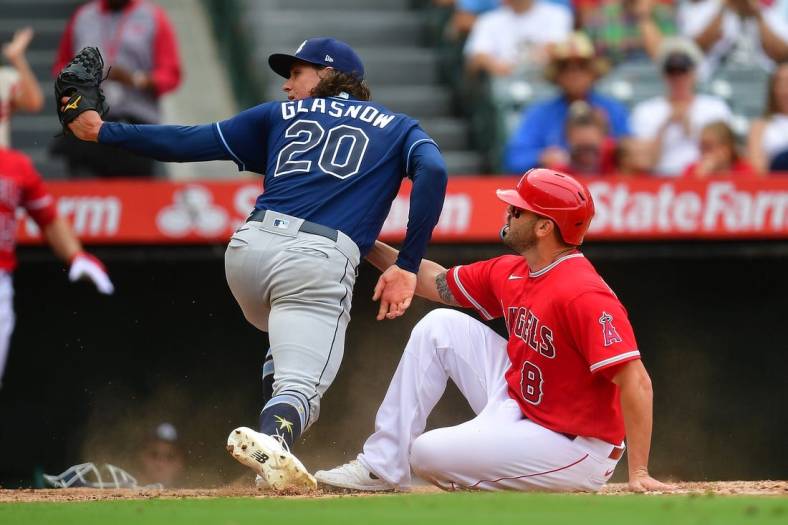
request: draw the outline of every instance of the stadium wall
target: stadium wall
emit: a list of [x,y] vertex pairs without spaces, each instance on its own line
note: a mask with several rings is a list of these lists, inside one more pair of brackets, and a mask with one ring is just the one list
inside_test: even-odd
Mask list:
[[[42,247],[25,247],[21,252],[21,265],[15,276],[17,322],[5,383],[0,393],[0,484],[7,487],[34,485],[36,472],[58,473],[71,464],[89,460],[133,466],[135,443],[154,421],[174,421],[180,430],[188,459],[191,485],[203,486],[230,482],[248,474],[227,456],[222,445],[229,430],[239,425],[255,425],[261,397],[259,373],[266,346],[265,337],[245,322],[225,283],[221,244],[198,246],[102,247],[95,250],[106,262],[118,289],[113,297],[101,297],[85,284],[69,285],[63,267]],[[687,480],[718,479],[784,479],[788,470],[784,449],[786,344],[785,305],[787,247],[784,241],[756,243],[590,243],[584,250],[628,308],[656,393],[652,471],[659,476]],[[403,319],[381,323],[374,321],[375,306],[370,300],[377,272],[364,263],[357,285],[344,362],[336,381],[325,397],[320,419],[296,451],[312,470],[352,459],[373,427],[373,418],[412,327],[432,306],[419,299]],[[434,245],[428,255],[446,265],[464,263],[502,253],[495,244]],[[429,422],[431,426],[457,424],[473,415],[452,387]],[[626,480],[626,467],[622,463],[613,479]],[[502,322],[491,325],[502,333]]]

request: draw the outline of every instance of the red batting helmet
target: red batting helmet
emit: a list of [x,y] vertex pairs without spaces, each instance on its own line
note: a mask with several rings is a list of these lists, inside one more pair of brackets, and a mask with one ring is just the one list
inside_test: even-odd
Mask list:
[[539,215],[549,218],[555,222],[564,241],[569,244],[580,245],[594,215],[594,204],[590,193],[584,185],[569,175],[553,170],[541,168],[534,168],[525,173],[519,181],[515,189],[504,190],[499,188],[496,193],[500,200],[515,207],[527,210]]

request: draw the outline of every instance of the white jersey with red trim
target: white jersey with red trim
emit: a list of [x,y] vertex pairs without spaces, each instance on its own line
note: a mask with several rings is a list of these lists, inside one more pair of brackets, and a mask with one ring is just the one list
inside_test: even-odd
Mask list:
[[12,103],[15,93],[18,88],[19,76],[18,72],[14,69],[10,67],[0,67],[0,148],[6,148],[10,147],[10,120],[12,109]]
[[597,438],[612,444],[621,444],[625,434],[617,386],[610,381],[617,365],[641,358],[626,311],[618,299],[582,253],[575,252],[560,258],[538,272],[530,272],[525,259],[519,256],[506,256],[450,269],[447,274],[447,281],[453,294],[461,305],[475,308],[486,320],[504,316],[509,333],[507,351],[512,365],[506,373],[509,395],[516,400],[525,416],[548,429],[561,433]]
[[17,227],[16,210],[21,207],[42,227],[50,223],[56,216],[54,200],[45,187],[41,178],[29,158],[22,153],[0,147],[0,271],[12,272],[16,266],[15,247],[15,239]]

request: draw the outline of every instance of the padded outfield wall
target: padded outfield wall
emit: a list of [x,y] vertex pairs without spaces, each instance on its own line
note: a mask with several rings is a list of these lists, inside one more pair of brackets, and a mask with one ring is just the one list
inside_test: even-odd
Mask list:
[[[169,247],[99,247],[95,251],[105,259],[118,289],[114,297],[100,297],[86,285],[69,285],[63,267],[42,248],[23,248],[20,268],[15,277],[17,321],[4,389],[0,390],[0,484],[8,487],[33,484],[35,472],[57,472],[80,461],[110,461],[133,469],[135,439],[155,421],[171,420],[180,428],[190,464],[188,484],[200,486],[228,482],[246,474],[225,452],[222,444],[232,427],[254,424],[260,405],[259,369],[266,349],[265,337],[245,322],[225,284],[221,245]],[[785,432],[786,308],[788,246],[782,241],[722,243],[589,243],[585,251],[628,308],[646,364],[652,375],[656,393],[652,470],[656,475],[688,480],[713,479],[785,479],[788,471],[784,449]],[[370,300],[377,271],[364,263],[357,286],[344,363],[335,384],[326,395],[320,420],[296,450],[311,470],[352,459],[373,427],[373,417],[412,326],[433,306],[418,300],[403,319],[381,323],[374,321],[375,307]],[[444,264],[464,263],[502,253],[497,244],[435,245],[429,255]],[[472,414],[452,387],[430,422],[430,426],[457,424]],[[622,463],[615,476],[625,480],[626,468]],[[501,322],[491,325],[502,333]]]

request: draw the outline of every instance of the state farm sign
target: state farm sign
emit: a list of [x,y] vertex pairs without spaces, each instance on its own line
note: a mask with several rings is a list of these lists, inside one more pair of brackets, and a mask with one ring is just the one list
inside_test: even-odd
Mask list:
[[[703,238],[739,239],[774,238],[788,239],[788,176],[761,179],[694,181],[649,179],[598,178],[585,180],[595,199],[596,213],[588,238],[607,240],[635,240]],[[108,244],[222,243],[248,216],[261,189],[257,181],[210,181],[190,183],[135,181],[80,181],[51,183],[49,187],[58,200],[58,209],[86,242]],[[504,220],[505,206],[495,196],[495,189],[515,187],[517,177],[463,177],[450,179],[443,210],[432,239],[438,242],[497,242],[499,229]],[[395,200],[381,232],[382,239],[395,242],[403,240],[408,222],[410,185],[406,184]],[[21,244],[40,242],[40,234],[31,220],[20,221],[18,235]]]
[[[122,210],[122,200],[115,196],[87,196],[66,196],[58,198],[56,204],[59,215],[67,220],[72,226],[77,234],[83,237],[88,236],[111,237],[117,233],[119,227]],[[24,235],[34,237],[40,235],[37,225],[29,218],[24,221]]]
[[631,182],[617,182],[597,181],[589,184],[589,189],[594,197],[596,213],[589,232],[591,237],[637,237],[645,235],[656,237],[728,237],[741,235],[771,237],[785,237],[788,230],[788,188],[783,184],[775,187],[771,184],[761,185],[746,181],[735,183],[729,180],[697,184],[683,185],[665,182],[655,187],[640,188]]

